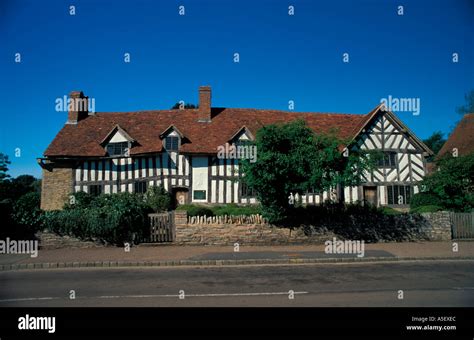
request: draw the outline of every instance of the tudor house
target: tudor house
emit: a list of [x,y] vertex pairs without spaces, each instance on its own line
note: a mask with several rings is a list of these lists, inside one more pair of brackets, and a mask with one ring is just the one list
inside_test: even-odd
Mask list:
[[149,186],[161,185],[176,197],[177,204],[192,203],[218,204],[227,203],[243,204],[256,202],[253,192],[239,181],[238,160],[217,158],[217,148],[226,144],[237,144],[246,140],[253,140],[257,130],[264,125],[302,119],[316,132],[327,132],[335,129],[340,138],[353,141],[346,147],[382,151],[384,156],[376,170],[371,173],[366,173],[363,184],[357,187],[348,187],[321,193],[309,192],[302,195],[303,204],[318,204],[328,199],[333,200],[339,199],[349,203],[369,201],[373,204],[400,207],[408,205],[411,196],[418,191],[417,183],[425,176],[426,166],[425,158],[433,153],[391,112],[386,111],[381,104],[367,114],[344,114],[225,108],[211,107],[211,87],[202,85],[199,89],[199,105],[197,109],[163,110],[132,112],[88,112],[87,98],[80,92],[71,92],[70,99],[85,101],[85,105],[77,105],[69,110],[67,122],[38,161],[43,171],[41,208],[47,210],[61,209],[71,193],[82,191],[93,194],[127,192],[145,192]]

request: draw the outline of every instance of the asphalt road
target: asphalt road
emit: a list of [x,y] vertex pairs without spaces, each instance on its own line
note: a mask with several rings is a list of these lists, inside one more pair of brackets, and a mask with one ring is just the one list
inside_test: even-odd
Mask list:
[[[474,261],[424,261],[414,262],[337,264],[219,267],[193,268],[189,267],[169,268],[83,268],[63,270],[0,271],[0,306],[19,306],[28,307],[51,306],[179,306],[191,307],[226,306],[307,306],[322,307],[327,306],[354,307],[377,306],[465,306],[474,307]],[[399,299],[399,290],[403,290],[403,299]],[[70,299],[71,289],[75,294],[75,299]],[[290,298],[290,291],[294,292],[293,299]]]

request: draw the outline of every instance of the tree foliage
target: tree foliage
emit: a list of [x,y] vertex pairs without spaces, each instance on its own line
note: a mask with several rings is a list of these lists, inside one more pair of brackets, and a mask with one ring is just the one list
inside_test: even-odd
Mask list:
[[2,153],[0,153],[0,182],[2,182],[6,179],[10,177],[7,173],[8,171],[8,165],[12,163],[8,160],[8,155],[6,155]]
[[159,212],[166,211],[170,210],[172,205],[172,196],[161,186],[150,186],[147,190],[144,196],[145,203],[155,212]]
[[350,186],[357,185],[361,182],[361,174],[375,165],[375,155],[351,152],[346,157],[340,147],[346,143],[337,138],[334,133],[324,134],[317,134],[307,126],[303,120],[298,120],[282,125],[268,125],[260,129],[257,133],[254,144],[257,148],[258,160],[253,163],[248,160],[242,160],[243,179],[247,185],[255,190],[258,199],[261,203],[264,216],[272,222],[281,222],[287,218],[289,209],[288,197],[290,193],[320,192],[334,187],[338,184]]
[[426,161],[432,161],[434,158],[438,153],[446,141],[445,137],[444,139],[444,134],[440,131],[438,131],[433,133],[430,137],[422,141],[433,151],[434,155],[429,157]]
[[[198,108],[198,106],[193,104],[187,103],[185,104],[184,104],[182,108],[185,109],[194,109]],[[177,102],[171,108],[172,110],[176,110],[181,109],[181,103]]]
[[471,90],[471,91],[465,94],[465,104],[461,106],[456,109],[457,113],[461,114],[462,115],[469,113],[474,113],[474,90]]
[[[474,204],[474,153],[466,156],[454,157],[446,157],[437,162],[438,170],[431,174],[425,177],[421,184],[425,196],[428,193],[439,198],[439,202],[434,202],[439,205],[446,209],[457,211],[471,211]],[[415,195],[413,199],[417,200]]]

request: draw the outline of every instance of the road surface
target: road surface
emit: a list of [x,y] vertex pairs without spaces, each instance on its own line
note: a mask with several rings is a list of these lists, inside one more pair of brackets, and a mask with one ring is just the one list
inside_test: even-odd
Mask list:
[[119,268],[90,268],[10,271],[0,272],[0,306],[42,307],[47,306],[63,307],[86,306],[168,306],[201,307],[247,306],[286,307],[296,306],[331,307],[403,306],[407,307],[458,306],[474,307],[474,261],[426,261],[374,263],[286,265],[217,267]]

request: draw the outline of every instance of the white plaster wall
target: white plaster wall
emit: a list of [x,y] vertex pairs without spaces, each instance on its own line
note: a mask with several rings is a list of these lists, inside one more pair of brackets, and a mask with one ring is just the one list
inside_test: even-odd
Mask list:
[[[191,192],[193,202],[206,202],[209,194],[208,191],[208,157],[193,157],[192,168],[192,179],[193,177],[192,186],[192,194]],[[193,193],[196,190],[202,190],[206,191],[206,200],[195,200]]]

